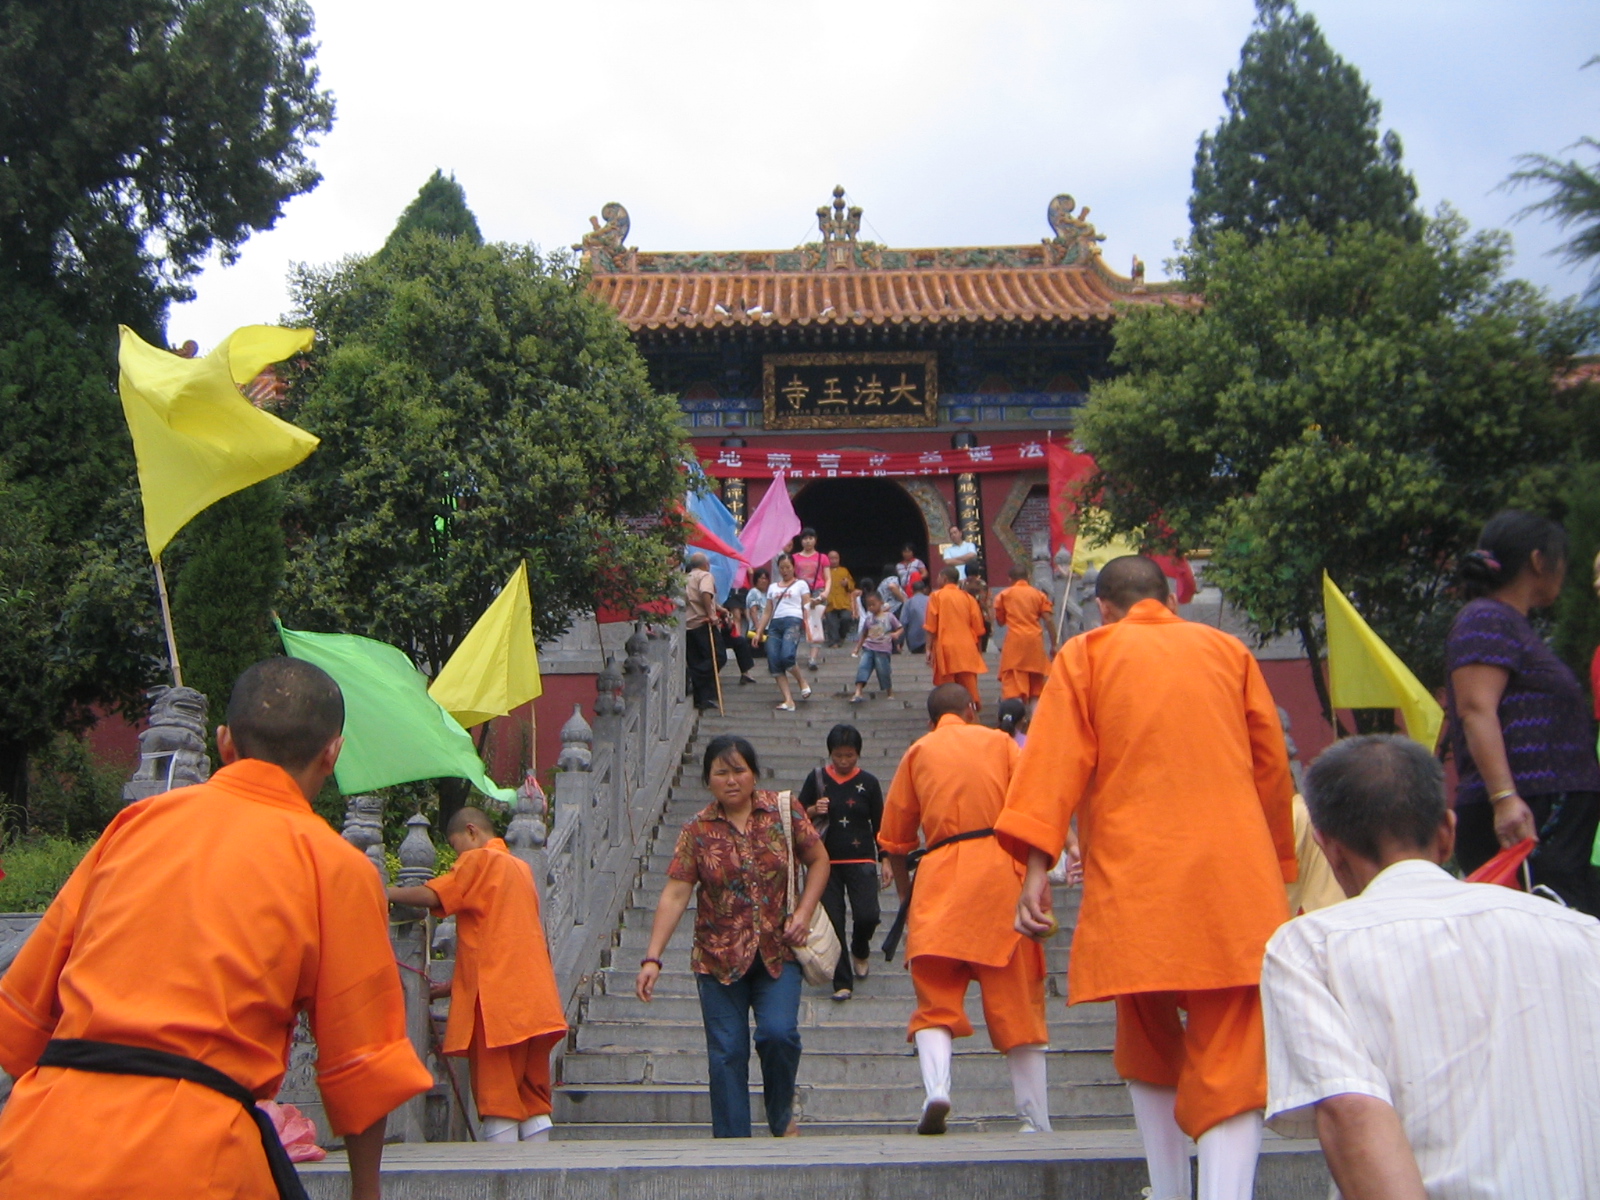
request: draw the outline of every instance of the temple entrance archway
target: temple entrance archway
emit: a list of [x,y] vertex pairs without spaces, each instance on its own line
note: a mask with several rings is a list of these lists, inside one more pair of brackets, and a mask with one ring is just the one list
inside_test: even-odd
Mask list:
[[793,505],[802,524],[817,529],[819,550],[839,550],[843,563],[855,578],[880,579],[885,564],[899,562],[902,546],[910,542],[924,563],[928,558],[929,530],[919,505],[900,484],[888,479],[844,478],[809,481],[793,498]]

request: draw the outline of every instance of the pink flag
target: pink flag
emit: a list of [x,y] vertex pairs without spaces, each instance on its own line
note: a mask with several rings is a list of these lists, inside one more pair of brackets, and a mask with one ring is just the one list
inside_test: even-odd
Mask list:
[[784,478],[780,475],[774,479],[738,536],[744,548],[742,558],[752,565],[765,565],[801,532],[802,525],[794,511]]

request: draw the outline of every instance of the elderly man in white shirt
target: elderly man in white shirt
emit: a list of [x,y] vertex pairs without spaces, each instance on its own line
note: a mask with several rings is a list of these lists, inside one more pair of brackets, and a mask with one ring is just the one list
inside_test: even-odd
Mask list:
[[1600,1195],[1600,922],[1549,901],[1501,887],[1460,882],[1440,868],[1454,849],[1454,814],[1446,808],[1440,766],[1423,747],[1402,737],[1362,737],[1342,740],[1316,760],[1304,788],[1316,836],[1349,900],[1286,923],[1268,944],[1261,985],[1268,1052],[1268,1124],[1282,1134],[1318,1137],[1343,1200],[1573,1200]]

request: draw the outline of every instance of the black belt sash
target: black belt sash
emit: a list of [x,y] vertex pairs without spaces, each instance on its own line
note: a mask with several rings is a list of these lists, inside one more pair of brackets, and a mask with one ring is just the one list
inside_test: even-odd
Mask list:
[[[963,832],[939,840],[925,847],[911,852],[907,857],[907,868],[912,876],[911,886],[914,891],[915,873],[920,862],[927,854],[952,844],[995,836],[993,827]],[[892,961],[905,927],[912,895],[908,892],[906,899],[899,909],[882,946],[886,961]]]
[[233,1078],[195,1059],[152,1049],[84,1039],[51,1039],[36,1063],[40,1067],[55,1067],[90,1072],[184,1080],[207,1087],[241,1104],[255,1121],[280,1200],[308,1200],[307,1194],[268,1114],[257,1106],[254,1096]]

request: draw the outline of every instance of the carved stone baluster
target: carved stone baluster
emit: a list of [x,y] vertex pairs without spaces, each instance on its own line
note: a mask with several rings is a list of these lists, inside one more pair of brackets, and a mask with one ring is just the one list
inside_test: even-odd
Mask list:
[[150,707],[147,728],[139,734],[140,761],[135,773],[123,789],[122,800],[127,804],[175,789],[205,782],[211,773],[211,765],[206,749],[207,697],[193,688],[158,686],[149,690]]
[[576,825],[566,843],[568,869],[562,873],[559,863],[555,865],[558,894],[551,894],[551,910],[559,912],[572,897],[573,923],[580,925],[586,921],[586,909],[583,900],[589,871],[586,857],[587,831],[593,822],[592,746],[594,741],[594,731],[583,717],[580,706],[575,704],[573,714],[560,731],[562,749],[558,758],[555,791],[557,811],[575,813]]
[[649,746],[649,716],[647,710],[651,677],[651,664],[648,654],[649,640],[641,621],[625,644],[624,689],[629,718],[619,727],[623,739],[618,746],[619,757],[626,763],[626,769],[614,793],[616,807],[612,824],[612,845],[630,836],[630,807],[635,790],[643,785]]
[[609,749],[610,757],[604,795],[598,785],[592,792],[583,846],[583,885],[579,895],[580,907],[586,918],[594,898],[596,880],[603,852],[601,848],[612,836],[616,809],[613,798],[626,770],[620,744],[625,706],[623,677],[613,658],[608,656],[603,670],[597,678],[596,719],[594,730],[595,744]]
[[388,883],[388,872],[383,841],[382,819],[383,801],[380,797],[369,795],[355,795],[347,798],[346,816],[342,836],[364,854],[374,865],[383,881]]
[[[395,954],[402,967],[400,974],[405,997],[407,1034],[420,1058],[427,1063],[431,1052],[429,987],[426,974],[430,938],[426,910],[393,906]],[[428,819],[419,812],[407,821],[408,831],[397,852],[401,864],[396,883],[403,887],[418,886],[433,878],[437,871],[438,853],[431,840]],[[425,1141],[425,1096],[419,1096],[405,1103],[391,1119],[389,1131],[408,1143]]]
[[[537,781],[537,773],[530,768],[517,792],[517,800],[504,838],[511,853],[529,865],[536,887],[543,893],[548,867],[547,843],[549,830],[547,822],[548,804],[545,794]],[[548,938],[550,913],[541,904],[541,910],[547,925]]]

